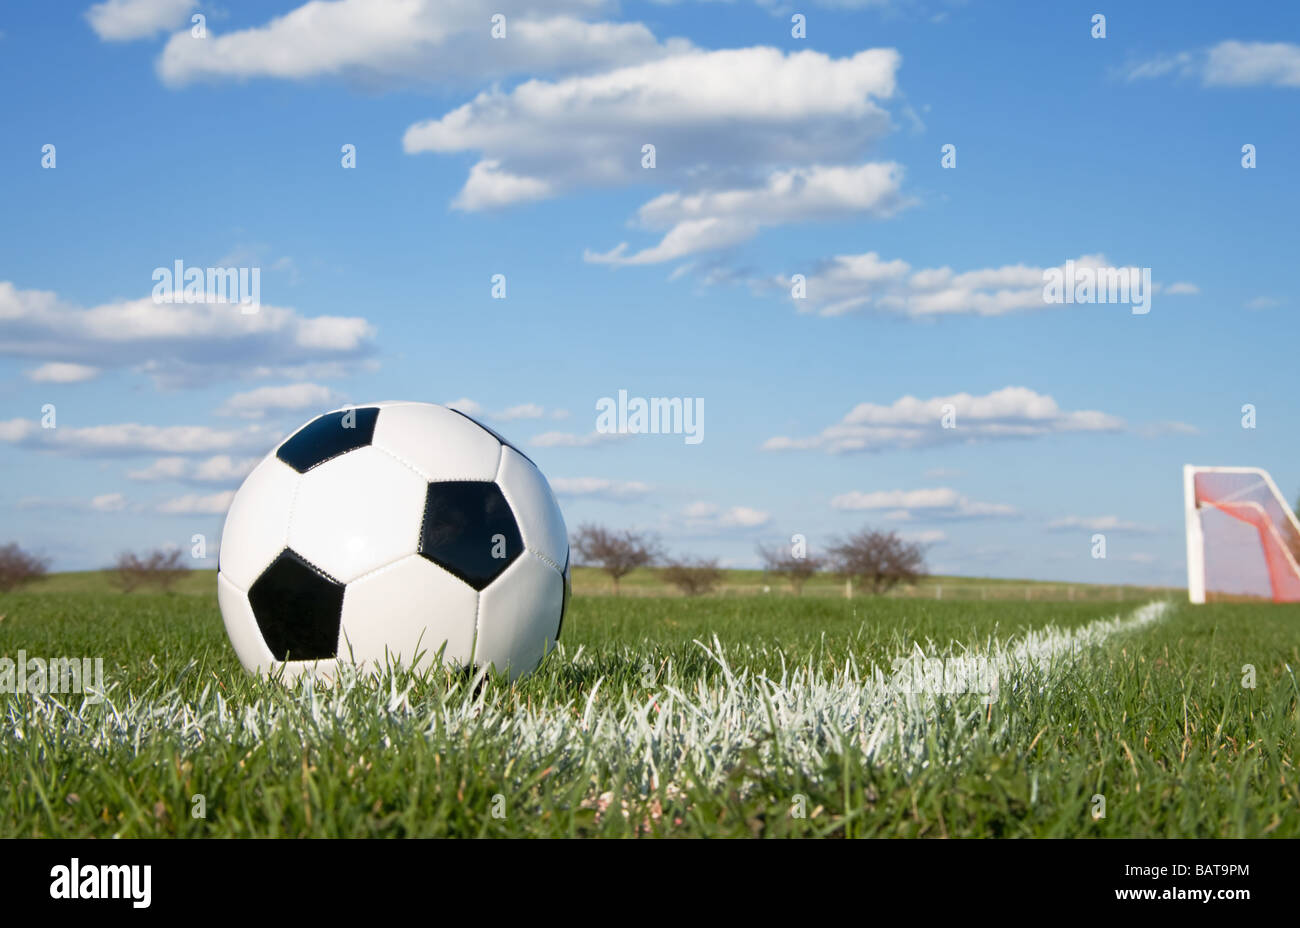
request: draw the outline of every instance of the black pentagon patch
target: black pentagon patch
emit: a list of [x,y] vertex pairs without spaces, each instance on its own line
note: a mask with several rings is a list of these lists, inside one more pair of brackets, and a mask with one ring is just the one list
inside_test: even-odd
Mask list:
[[515,518],[501,490],[494,482],[472,481],[430,482],[427,493],[418,553],[481,591],[523,552],[524,546]]
[[492,435],[503,445],[513,449],[536,467],[536,464],[524,452],[493,429],[465,413],[453,408],[452,411],[457,413]]
[[301,474],[333,458],[371,443],[379,411],[378,407],[365,407],[329,413],[321,416],[304,426],[281,445],[275,454],[279,459]]
[[554,640],[558,641],[560,637],[567,608],[571,595],[571,585],[570,570],[571,552],[566,552],[566,560],[562,574],[563,588],[561,613]]
[[285,549],[251,586],[248,596],[258,626],[269,649],[277,660],[315,660],[336,658],[345,586],[326,574],[289,549]]

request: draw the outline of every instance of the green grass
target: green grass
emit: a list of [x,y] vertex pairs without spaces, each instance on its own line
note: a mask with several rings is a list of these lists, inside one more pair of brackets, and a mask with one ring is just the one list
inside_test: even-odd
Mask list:
[[[969,600],[1021,600],[1072,601],[1133,602],[1183,592],[1166,589],[1094,584],[1073,584],[1016,579],[942,576],[924,577],[914,585],[895,588],[890,597],[929,599],[942,598]],[[788,581],[770,576],[759,570],[727,569],[715,596],[752,597],[761,595],[778,599],[793,595]],[[111,572],[102,570],[54,573],[31,584],[27,591],[47,593],[81,592],[123,595],[113,584]],[[657,568],[638,568],[620,581],[621,594],[629,597],[680,596],[677,590],[663,581]],[[611,578],[598,568],[574,567],[572,578],[576,595],[604,595],[614,593]],[[215,570],[189,570],[175,583],[174,592],[195,595],[210,595],[215,587]],[[808,581],[802,594],[808,598],[844,598],[844,580],[829,574],[818,574]]]
[[[923,598],[1047,600],[1126,601],[1174,593],[1171,589],[1038,581],[1034,580],[933,575],[921,578],[916,584],[897,587],[889,593],[891,597]],[[789,597],[793,592],[788,581],[755,569],[726,569],[716,595]],[[621,579],[619,585],[620,594],[630,596],[680,595],[674,588],[664,582],[658,568],[638,568]],[[574,567],[572,577],[575,593],[591,595],[614,594],[613,580],[597,567]],[[829,573],[818,573],[808,580],[803,589],[802,596],[842,598],[844,594],[844,579]]]
[[[1296,766],[1300,607],[1232,604],[1176,608],[1146,626],[1119,625],[1050,661],[1014,661],[1018,650],[1077,640],[1104,618],[1132,613],[1132,604],[725,597],[704,599],[578,596],[566,621],[563,647],[535,674],[515,685],[448,672],[291,689],[246,676],[228,647],[213,594],[104,593],[93,580],[0,596],[0,656],[103,657],[109,696],[97,705],[66,695],[0,694],[0,836],[478,835],[851,836],[1300,836],[1300,773]],[[979,694],[882,694],[880,675],[917,648],[929,655],[972,654],[1010,660],[991,705]],[[1255,667],[1255,688],[1240,685],[1246,664]],[[1093,818],[1094,795],[1105,796],[1105,818]]]

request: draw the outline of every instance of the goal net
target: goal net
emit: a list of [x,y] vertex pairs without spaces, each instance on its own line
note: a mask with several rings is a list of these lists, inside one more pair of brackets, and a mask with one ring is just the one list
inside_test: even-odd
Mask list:
[[1184,468],[1189,596],[1192,603],[1203,603],[1208,598],[1254,597],[1270,599],[1275,602],[1300,602],[1300,523],[1266,470],[1244,467],[1203,467],[1188,465]]

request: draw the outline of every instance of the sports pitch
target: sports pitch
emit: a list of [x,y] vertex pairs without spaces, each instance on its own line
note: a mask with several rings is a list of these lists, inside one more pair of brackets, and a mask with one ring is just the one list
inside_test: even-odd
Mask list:
[[[0,595],[0,655],[102,659],[106,697],[7,691],[0,696],[1,835],[8,836],[1052,836],[1300,836],[1298,605],[1227,604],[1191,607],[1176,599],[1033,602],[728,595],[697,598],[577,595],[557,649],[536,673],[514,685],[450,671],[289,689],[245,675],[228,644],[207,573],[194,573],[179,594],[115,593],[93,575],[52,579],[28,592]],[[926,676],[934,667],[979,669],[965,676]]]

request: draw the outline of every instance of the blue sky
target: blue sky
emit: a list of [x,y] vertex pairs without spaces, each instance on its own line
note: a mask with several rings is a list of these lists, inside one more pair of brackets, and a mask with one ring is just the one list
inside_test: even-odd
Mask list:
[[[553,481],[570,528],[588,520],[658,531],[671,551],[752,565],[755,545],[805,533],[813,549],[862,524],[895,528],[928,544],[931,569],[959,574],[1158,584],[1183,582],[1182,463],[1262,465],[1292,499],[1300,492],[1295,304],[1300,15],[1291,5],[998,3],[933,0],[623,3],[575,1],[257,3],[126,0],[104,4],[8,5],[0,15],[0,203],[0,536],[48,553],[59,570],[102,566],[118,551],[218,538],[226,505],[245,471],[295,425],[341,402],[406,399],[459,403],[522,446]],[[1044,305],[1041,272],[1069,261],[1150,269],[1156,288],[1146,315],[1119,304]],[[260,268],[261,311],[153,303],[153,271],[176,263]],[[633,396],[702,398],[705,440],[688,445],[680,435],[594,436],[597,401],[623,389]],[[491,38],[490,12],[505,14],[506,37]],[[1107,558],[1090,556],[1095,531],[1107,534]],[[790,298],[793,274],[806,277],[807,298]],[[793,13],[806,16],[806,38],[791,36]],[[1256,406],[1256,428],[1242,428],[1242,405]],[[492,299],[494,274],[505,274],[506,299]],[[1091,36],[1096,11],[1107,15],[1105,38]],[[954,407],[957,428],[940,427],[944,404]],[[956,168],[940,165],[946,144],[956,145]],[[56,428],[40,428],[45,406],[54,405]],[[55,167],[42,167],[43,145],[55,145]]]

